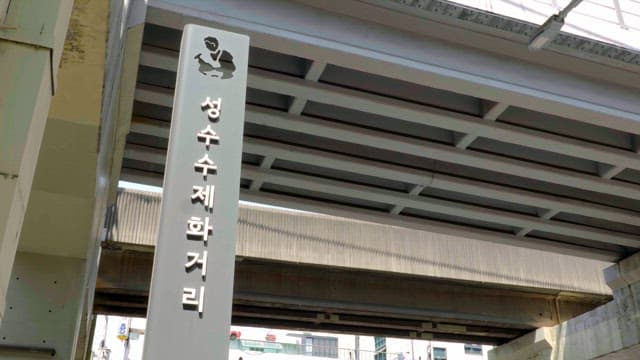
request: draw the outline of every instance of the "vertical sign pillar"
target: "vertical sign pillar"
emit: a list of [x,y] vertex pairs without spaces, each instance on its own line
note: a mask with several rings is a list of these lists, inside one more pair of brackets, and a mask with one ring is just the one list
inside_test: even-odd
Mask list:
[[249,39],[245,36],[194,25],[187,25],[184,29],[181,46],[164,183],[158,244],[156,248],[150,294],[144,354],[144,359],[227,359],[231,313],[237,224]]

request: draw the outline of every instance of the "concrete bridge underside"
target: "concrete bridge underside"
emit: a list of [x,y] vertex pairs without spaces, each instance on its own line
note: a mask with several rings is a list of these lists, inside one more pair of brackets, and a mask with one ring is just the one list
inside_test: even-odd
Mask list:
[[[36,0],[0,1],[0,80],[0,134],[0,174],[0,223],[0,347],[57,351],[56,358],[70,358],[86,345],[87,322],[91,317],[97,258],[106,206],[114,203],[119,178],[159,185],[163,176],[180,31],[185,23],[196,23],[246,34],[251,37],[241,192],[242,199],[397,226],[392,232],[423,230],[434,236],[411,233],[386,243],[372,234],[357,245],[330,252],[319,239],[335,239],[338,232],[317,239],[291,235],[283,248],[239,242],[238,280],[245,321],[268,321],[256,315],[267,305],[280,322],[289,316],[293,326],[353,326],[366,323],[359,332],[400,331],[412,336],[443,337],[468,336],[497,344],[535,327],[554,325],[606,300],[611,292],[600,276],[603,266],[587,266],[591,271],[576,272],[582,260],[617,262],[620,276],[607,277],[615,299],[588,313],[505,346],[501,356],[515,358],[525,353],[543,358],[599,357],[640,344],[640,306],[634,254],[640,249],[640,102],[640,53],[561,32],[541,51],[531,52],[526,47],[538,26],[445,1],[348,0],[218,0],[48,1],[46,9]],[[369,306],[361,313],[348,306],[350,300],[317,293],[277,312],[275,304],[292,304],[293,284],[273,281],[284,278],[341,289],[359,299],[344,287],[365,276],[393,284],[412,314],[408,316],[390,302],[394,294],[375,287],[384,308]],[[144,286],[127,284],[110,269],[97,293],[105,310],[120,312],[118,293],[145,297]],[[104,249],[104,264],[131,265],[129,261],[147,262],[151,244],[124,244],[112,238]],[[515,310],[524,299],[534,302],[537,312],[525,303],[526,314],[496,319],[497,310],[473,308],[478,298]],[[506,279],[484,265],[507,264],[512,271]],[[281,288],[260,288],[251,278],[267,279]],[[557,352],[568,344],[590,351],[579,353]],[[300,258],[274,253],[273,249],[295,249]],[[414,300],[413,292],[421,294],[436,307]],[[514,256],[504,256],[499,244],[511,246]],[[441,264],[453,245],[457,257]],[[545,270],[554,275],[553,281],[526,282],[543,279]],[[536,264],[518,267],[520,259],[534,259]],[[255,299],[247,296],[248,288],[261,290]],[[450,265],[470,262],[474,271]],[[428,286],[442,295],[433,295],[421,286]],[[610,339],[591,347],[592,339]],[[456,298],[469,296],[463,307]],[[487,290],[503,295],[496,300]]]
[[245,33],[251,37],[242,166],[241,199],[432,231],[616,262],[640,249],[640,228],[637,223],[640,206],[639,158],[640,110],[637,100],[640,53],[567,34],[559,34],[562,44],[541,52],[531,52],[525,47],[535,25],[442,1],[409,2],[391,1],[217,1],[210,6],[195,0],[151,0],[149,4],[139,58],[129,133],[122,145],[121,179],[157,185],[162,184],[181,29],[189,22]]
[[[554,254],[541,259],[545,252],[504,245],[479,243],[471,239],[441,236],[437,234],[310,213],[243,205],[241,209],[235,280],[233,318],[234,324],[345,332],[400,337],[502,344],[535,329],[559,324],[610,300],[610,291],[598,275],[609,263]],[[103,244],[94,307],[96,313],[144,316],[146,311],[161,194],[128,191],[120,191],[116,205],[110,210],[107,220],[107,241]]]
[[[403,275],[265,261],[261,259],[244,259],[236,263],[234,299],[232,323],[238,325],[325,331],[405,338],[428,339],[499,345],[523,335],[541,326],[550,326],[588,311],[610,298],[591,294],[564,294],[560,292],[496,287],[486,284],[468,283]],[[153,252],[116,247],[103,250],[102,265],[96,288],[94,313],[144,317],[146,314]]]

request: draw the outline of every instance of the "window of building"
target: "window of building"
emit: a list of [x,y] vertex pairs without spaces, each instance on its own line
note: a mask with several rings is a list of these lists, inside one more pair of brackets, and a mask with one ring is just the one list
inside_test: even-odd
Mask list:
[[305,352],[309,355],[317,357],[334,358],[338,358],[338,338],[334,337],[327,337],[311,335],[305,335],[303,339],[303,343],[305,348]]
[[481,355],[483,354],[482,347],[481,345],[477,344],[465,344],[464,346],[465,354],[476,355]]
[[447,360],[447,353],[446,348],[442,348],[434,347],[433,350],[433,359],[436,360]]
[[384,337],[374,337],[375,347],[375,351],[374,360],[387,360],[386,351],[386,338]]

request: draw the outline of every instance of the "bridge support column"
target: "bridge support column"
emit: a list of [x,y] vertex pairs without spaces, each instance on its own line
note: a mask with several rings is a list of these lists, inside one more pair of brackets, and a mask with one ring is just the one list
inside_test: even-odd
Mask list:
[[614,300],[582,315],[550,328],[542,328],[494,349],[489,352],[489,359],[494,360],[523,358],[540,360],[547,359],[613,359],[636,358],[631,355],[640,353],[640,252],[604,270],[605,280],[613,291]]
[[78,328],[80,321],[84,289],[83,280],[86,263],[84,259],[31,253],[17,252],[10,282],[5,316],[0,332],[0,359],[35,359],[45,357],[51,359],[73,359]]
[[0,233],[0,324],[4,315],[6,295],[12,267],[18,246],[23,221],[26,212],[52,94],[55,89],[55,81],[73,0],[54,0],[48,1],[26,0],[16,1],[0,0],[0,156]]
[[[38,358],[81,359],[89,343],[85,335],[92,306],[99,247],[112,170],[121,168],[113,149],[118,138],[126,135],[126,126],[116,132],[115,117],[130,117],[138,62],[136,54],[124,60],[125,45],[140,49],[146,1],[98,0],[0,0],[0,85],[0,155],[0,200],[10,200],[0,204],[0,345],[0,359],[33,359]],[[50,356],[50,349],[56,349],[55,357]],[[126,94],[123,83],[130,84]],[[62,56],[63,41],[68,33]]]

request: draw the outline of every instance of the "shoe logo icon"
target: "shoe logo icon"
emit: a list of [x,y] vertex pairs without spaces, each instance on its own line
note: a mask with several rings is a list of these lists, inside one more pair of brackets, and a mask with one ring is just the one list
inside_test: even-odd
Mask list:
[[218,39],[210,36],[203,39],[207,51],[203,53],[198,53],[194,58],[198,64],[198,71],[203,75],[223,79],[227,79],[232,78],[236,67],[234,63],[232,54],[226,50],[220,48]]

